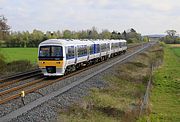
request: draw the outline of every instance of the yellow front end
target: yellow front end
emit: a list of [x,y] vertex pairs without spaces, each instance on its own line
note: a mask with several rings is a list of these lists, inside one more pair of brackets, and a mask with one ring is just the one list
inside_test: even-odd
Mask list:
[[41,70],[45,76],[57,76],[64,75],[64,70],[63,65],[64,67],[63,62],[64,64],[63,60],[56,61],[54,60],[39,60],[38,65]]

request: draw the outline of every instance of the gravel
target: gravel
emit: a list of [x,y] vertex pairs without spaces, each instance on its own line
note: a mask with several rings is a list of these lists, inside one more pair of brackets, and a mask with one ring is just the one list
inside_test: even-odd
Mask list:
[[[21,99],[15,99],[12,101],[8,102],[5,104],[0,105],[0,117],[6,115],[7,113],[11,113],[10,112],[15,110],[23,106],[22,101]],[[12,88],[17,86],[20,85],[30,82],[33,80],[37,79],[39,77],[33,77],[35,78],[30,78],[26,80],[23,80],[17,83],[11,85],[7,85],[9,86],[0,90],[2,91],[9,89],[7,88]],[[31,98],[34,99],[35,99],[34,94],[31,94]],[[4,99],[2,98],[4,97],[0,96],[1,99]],[[18,93],[16,92],[12,92],[12,94],[14,93]],[[27,96],[29,96],[28,94]]]
[[11,122],[21,122],[27,121],[25,122],[40,121],[44,122],[51,121],[55,121],[59,115],[59,111],[60,109],[68,106],[74,103],[75,102],[79,101],[82,97],[87,96],[89,93],[89,89],[94,87],[99,88],[103,88],[107,86],[107,83],[102,80],[99,80],[99,75],[77,86],[63,94],[56,97],[48,101],[37,107],[33,109],[27,113],[18,117],[19,118],[13,119],[12,118]]

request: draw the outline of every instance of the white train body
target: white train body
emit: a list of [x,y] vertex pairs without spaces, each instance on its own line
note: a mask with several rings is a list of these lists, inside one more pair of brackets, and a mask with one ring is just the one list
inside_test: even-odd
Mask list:
[[112,57],[126,51],[127,49],[126,40],[79,40],[59,39],[50,39],[40,43],[38,50],[38,56],[39,60],[38,63],[39,67],[45,76],[60,76],[65,74],[65,72],[69,72],[74,71],[78,68],[84,65],[88,65],[89,64],[94,63],[100,60],[104,60],[108,58]]

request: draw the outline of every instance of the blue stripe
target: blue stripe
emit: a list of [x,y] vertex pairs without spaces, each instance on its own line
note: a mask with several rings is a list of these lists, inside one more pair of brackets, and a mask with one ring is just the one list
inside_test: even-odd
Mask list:
[[96,44],[94,44],[94,49],[93,54],[97,53],[96,52]]
[[73,56],[70,57],[66,57],[67,60],[76,58]]
[[82,54],[84,55],[78,55],[78,57],[83,57],[88,55],[86,54]]

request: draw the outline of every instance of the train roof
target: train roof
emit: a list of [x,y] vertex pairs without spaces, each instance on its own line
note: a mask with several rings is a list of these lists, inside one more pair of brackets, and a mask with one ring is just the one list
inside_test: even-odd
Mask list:
[[48,39],[48,40],[41,42],[39,46],[48,45],[62,45],[67,46],[72,45],[76,45],[91,44],[97,44],[108,43],[112,42],[110,43],[121,42],[126,42],[126,40],[107,40],[109,39],[103,40],[101,40],[97,39],[99,40],[95,40],[89,39],[91,40],[87,39],[82,40],[76,39]]
[[79,40],[75,39],[77,40],[73,39],[49,39],[40,43],[40,47],[42,45],[65,45],[63,46],[69,45],[73,45],[84,44],[84,43],[88,44],[92,43],[91,44],[94,42],[87,40],[85,40],[81,41],[83,40]]

